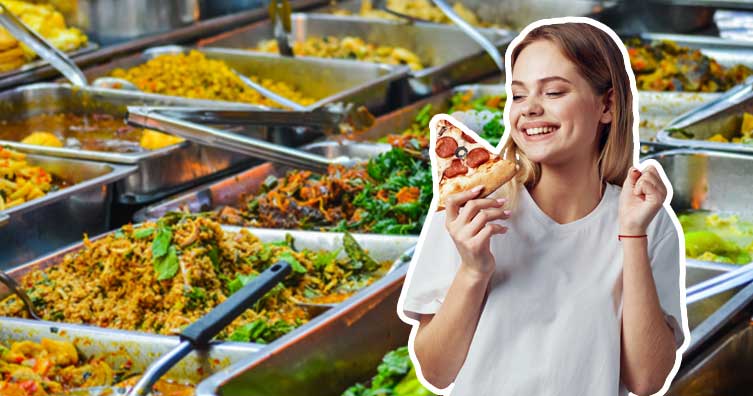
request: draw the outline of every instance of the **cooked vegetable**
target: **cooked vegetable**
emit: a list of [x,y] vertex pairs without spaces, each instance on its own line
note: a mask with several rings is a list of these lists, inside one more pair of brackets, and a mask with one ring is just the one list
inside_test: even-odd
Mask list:
[[752,261],[751,254],[753,254],[753,223],[739,220],[738,216],[731,216],[723,217],[717,214],[710,214],[706,212],[692,212],[679,215],[679,219],[684,231],[686,255],[688,258],[734,264],[746,264]]
[[[342,301],[369,284],[386,272],[390,262],[375,263],[347,233],[345,249],[349,256],[340,258],[328,251],[295,250],[292,236],[285,241],[264,243],[246,229],[237,233],[223,231],[219,224],[203,217],[170,215],[156,223],[148,223],[138,226],[127,225],[116,232],[96,240],[85,239],[83,248],[65,256],[61,263],[43,270],[36,270],[23,277],[21,284],[30,296],[35,307],[45,320],[88,324],[104,327],[175,335],[184,327],[201,317],[275,262],[283,259],[293,264],[294,272],[220,334],[219,338],[260,342],[269,342],[311,319],[312,314],[296,302],[333,303]],[[25,316],[23,305],[14,295],[0,302],[0,316]]]
[[347,389],[341,396],[376,396],[381,395],[404,396],[429,396],[434,395],[430,391],[423,387],[416,376],[415,370],[410,359],[407,347],[402,347],[386,354],[377,369],[377,374],[371,379],[369,384],[365,384],[359,383]]
[[[264,97],[253,89],[245,85],[226,63],[220,60],[209,59],[199,51],[193,50],[186,54],[167,54],[158,56],[141,65],[126,70],[122,69],[116,69],[111,72],[111,76],[125,79],[133,83],[141,90],[146,92],[200,99],[217,100],[249,103],[277,107],[282,106]],[[305,96],[296,89],[283,82],[254,76],[250,76],[251,79],[276,93],[300,104],[307,105],[313,104],[315,100]]]
[[[2,0],[1,3],[8,8],[10,12],[16,16],[30,28],[42,36],[54,46],[62,51],[73,51],[87,44],[88,39],[84,33],[77,28],[67,26],[63,15],[50,5],[33,4],[29,2],[12,0]],[[0,72],[5,72],[19,68],[29,61],[34,60],[37,56],[32,49],[21,43],[2,27],[0,27]]]
[[[387,0],[386,4],[388,8],[397,12],[417,18],[434,22],[439,23],[451,24],[452,22],[441,10],[432,4],[430,0]],[[477,15],[467,8],[460,1],[453,4],[453,10],[463,19],[474,26],[483,27],[500,27],[497,25],[480,20]],[[363,0],[361,3],[360,16],[383,19],[396,20],[405,20],[382,10],[374,8],[371,0]],[[351,15],[348,10],[338,9],[333,12],[338,15]]]
[[43,196],[48,193],[56,190],[66,185],[64,181],[59,180],[39,166],[32,165],[27,162],[25,154],[6,148],[0,147],[0,211],[5,210]]
[[[407,65],[414,70],[422,70],[424,66],[418,55],[405,48],[380,45],[369,43],[358,37],[347,36],[340,38],[333,36],[321,37],[309,37],[304,41],[295,41],[292,49],[295,56],[307,56],[327,58],[348,59],[395,65]],[[265,52],[280,53],[276,40],[264,40],[258,44],[254,50]]]
[[725,91],[733,86],[741,83],[749,76],[753,74],[753,70],[743,65],[737,65],[726,69],[715,60],[701,53],[701,51],[683,47],[670,40],[663,40],[650,43],[644,43],[639,39],[631,39],[626,42],[632,68],[636,75],[636,82],[638,89],[653,91],[717,92]]
[[[721,125],[735,126],[730,129],[721,126],[719,132],[704,140],[713,142],[743,144],[753,144],[753,114],[744,111],[742,117],[730,120],[730,123],[725,123]],[[678,128],[668,130],[671,136],[678,139],[696,139],[696,135],[686,129]]]

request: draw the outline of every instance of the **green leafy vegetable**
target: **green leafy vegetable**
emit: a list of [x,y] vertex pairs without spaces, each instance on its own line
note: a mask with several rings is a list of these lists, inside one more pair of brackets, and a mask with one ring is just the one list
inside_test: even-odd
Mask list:
[[142,228],[135,231],[134,231],[133,235],[134,239],[143,239],[147,238],[152,235],[154,231],[154,227],[148,227],[146,228]]
[[253,342],[261,344],[265,344],[293,330],[294,326],[291,325],[280,320],[270,323],[267,318],[261,318],[244,325],[236,329],[230,336],[230,340],[242,342]]
[[232,294],[236,292],[242,288],[258,276],[254,274],[248,275],[239,274],[230,282],[227,285],[229,292]]
[[350,233],[346,232],[343,238],[343,246],[348,256],[351,260],[351,267],[355,270],[363,270],[369,272],[373,272],[379,268],[379,264],[365,252]]
[[152,244],[152,256],[156,259],[161,257],[167,254],[172,238],[172,232],[171,228],[163,223],[158,223],[157,235],[156,235]]
[[287,262],[291,265],[293,271],[299,273],[307,273],[307,270],[304,265],[299,262],[290,252],[284,252],[278,256],[278,260],[283,260]]
[[179,271],[179,261],[176,250],[174,246],[169,246],[166,254],[156,258],[155,257],[153,262],[154,268],[157,274],[157,280],[164,280],[172,278]]

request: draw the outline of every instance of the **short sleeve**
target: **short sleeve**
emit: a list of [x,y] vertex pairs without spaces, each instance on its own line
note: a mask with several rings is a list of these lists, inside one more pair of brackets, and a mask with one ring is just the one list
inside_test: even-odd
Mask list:
[[445,210],[428,215],[426,220],[413,256],[406,281],[403,286],[403,310],[406,315],[414,319],[418,319],[419,314],[435,314],[439,309],[460,265],[460,257],[450,236],[445,227]]
[[677,348],[686,340],[683,329],[683,317],[685,309],[682,303],[681,294],[683,290],[680,275],[682,263],[680,261],[681,248],[677,231],[667,214],[663,220],[665,227],[657,227],[662,230],[657,240],[649,251],[649,256],[651,263],[653,276],[660,304],[668,323],[673,329]]

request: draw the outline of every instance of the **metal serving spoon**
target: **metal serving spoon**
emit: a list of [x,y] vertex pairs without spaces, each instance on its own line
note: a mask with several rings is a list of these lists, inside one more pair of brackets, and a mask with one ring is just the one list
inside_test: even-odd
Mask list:
[[39,314],[35,310],[31,301],[30,297],[26,293],[18,284],[15,280],[4,271],[0,269],[0,283],[3,283],[8,289],[19,297],[25,306],[27,311],[32,318],[36,320],[43,320]]

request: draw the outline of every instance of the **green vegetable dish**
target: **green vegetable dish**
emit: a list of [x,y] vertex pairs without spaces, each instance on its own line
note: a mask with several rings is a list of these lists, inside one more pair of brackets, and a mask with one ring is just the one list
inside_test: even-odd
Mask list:
[[[419,234],[432,199],[432,178],[428,151],[429,143],[429,121],[436,112],[429,105],[419,111],[410,127],[401,133],[385,136],[384,141],[392,145],[392,149],[352,168],[331,166],[325,175],[301,170],[290,171],[284,177],[269,177],[255,195],[250,196],[237,207],[225,206],[208,215],[218,217],[221,223],[267,228],[304,229],[327,231],[344,231],[389,234]],[[505,96],[486,96],[474,99],[472,93],[458,93],[452,98],[450,111],[489,110],[495,112],[494,119],[485,126],[483,136],[493,144],[497,144],[505,131],[500,121]]]
[[689,212],[678,216],[685,235],[686,258],[732,264],[746,264],[752,261],[751,254],[753,254],[753,223],[741,220],[738,216],[733,215],[727,216],[706,212]]
[[416,375],[415,367],[412,365],[407,347],[402,347],[386,354],[377,369],[377,374],[367,383],[360,383],[352,386],[343,393],[342,396],[430,396],[434,395],[420,383]]

